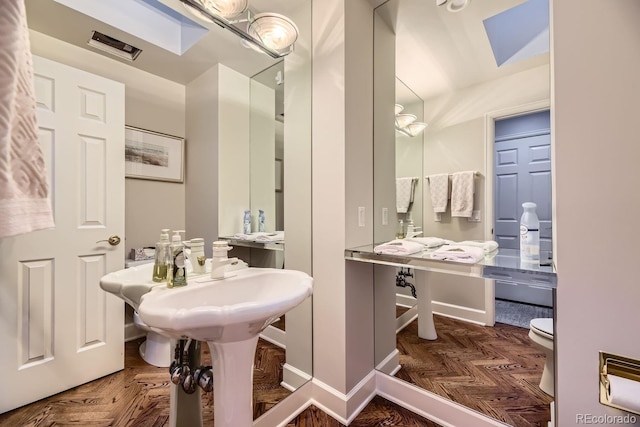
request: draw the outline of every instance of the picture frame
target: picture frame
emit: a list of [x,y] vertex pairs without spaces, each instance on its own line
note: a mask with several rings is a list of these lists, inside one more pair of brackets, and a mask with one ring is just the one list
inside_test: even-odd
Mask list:
[[125,125],[125,178],[130,178],[171,182],[184,183],[184,138]]

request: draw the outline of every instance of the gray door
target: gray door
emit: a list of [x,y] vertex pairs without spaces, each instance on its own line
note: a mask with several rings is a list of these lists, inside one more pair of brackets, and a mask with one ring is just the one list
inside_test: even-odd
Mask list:
[[[537,206],[536,212],[540,220],[540,239],[541,261],[546,260],[552,248],[551,172],[550,115],[547,110],[495,121],[494,170],[495,175],[494,202],[495,221],[494,228],[495,239],[501,248],[519,249],[519,222],[523,212],[522,203],[527,202],[534,202]],[[506,299],[534,304],[552,306],[551,292],[525,286],[496,282],[496,298]]]

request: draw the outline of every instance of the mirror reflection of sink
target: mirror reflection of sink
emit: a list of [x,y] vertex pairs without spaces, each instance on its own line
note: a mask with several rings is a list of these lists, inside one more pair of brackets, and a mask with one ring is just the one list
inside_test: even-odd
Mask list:
[[143,321],[154,330],[167,337],[181,339],[187,338],[207,342],[211,350],[214,382],[214,423],[216,427],[248,427],[253,425],[252,380],[254,359],[259,333],[277,318],[298,305],[312,294],[312,278],[304,272],[291,270],[260,268],[248,268],[227,272],[225,279],[213,280],[206,275],[188,278],[188,286],[179,288],[155,287],[143,295],[138,312]]

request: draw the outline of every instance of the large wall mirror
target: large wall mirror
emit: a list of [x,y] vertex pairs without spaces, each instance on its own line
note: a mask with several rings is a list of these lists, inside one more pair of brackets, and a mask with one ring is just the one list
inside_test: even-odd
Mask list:
[[[298,38],[291,54],[276,59],[248,47],[232,32],[191,13],[180,0],[130,0],[125,8],[115,8],[106,1],[82,2],[70,0],[27,0],[29,28],[37,33],[32,44],[39,55],[125,84],[125,120],[128,125],[185,137],[185,183],[173,183],[145,180],[127,180],[127,238],[138,246],[152,246],[157,240],[160,228],[187,228],[186,238],[204,237],[207,256],[211,256],[211,241],[241,232],[241,219],[244,209],[251,209],[256,225],[258,210],[264,210],[266,231],[287,231],[289,238],[277,252],[278,260],[272,265],[311,273],[311,40],[311,1],[251,0],[248,5],[252,13],[269,12],[286,16],[297,25]],[[258,417],[292,393],[312,377],[311,324],[311,298],[281,318],[259,345],[262,375],[255,375],[254,416]],[[135,61],[119,59],[86,44],[94,29],[143,50]]]
[[[549,6],[546,0],[457,1],[389,0],[375,10],[374,175],[374,242],[381,243],[396,238],[399,220],[421,227],[422,236],[453,240],[496,240],[502,248],[518,248],[518,232],[499,228],[519,224],[523,201],[536,201],[541,222],[542,259],[546,260],[550,246],[551,193],[549,101],[550,97],[549,29]],[[415,301],[408,285],[415,284],[416,270],[376,265],[376,364],[379,370],[500,421],[515,426],[544,425],[550,420],[553,378],[542,384],[543,373],[553,375],[553,297],[550,289],[542,292],[522,284],[506,283],[429,271],[437,340],[419,339]],[[428,176],[452,173],[474,171],[473,218],[452,217],[450,210],[437,214],[432,203]],[[407,112],[428,125],[419,136],[409,137],[398,130],[398,113]],[[400,178],[418,178],[409,212],[401,210]],[[531,335],[530,320],[541,318],[551,328],[543,341]],[[413,94],[421,109],[413,110],[406,94]],[[419,144],[408,156],[405,144]]]

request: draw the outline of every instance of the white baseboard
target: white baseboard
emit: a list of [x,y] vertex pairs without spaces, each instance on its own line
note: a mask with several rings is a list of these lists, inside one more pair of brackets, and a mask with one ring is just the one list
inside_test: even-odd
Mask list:
[[286,349],[286,332],[282,330],[271,325],[270,325],[260,334],[260,338],[261,338],[281,348]]
[[469,322],[483,326],[487,326],[487,312],[484,310],[480,310],[436,301],[432,301],[432,309],[434,314],[438,314],[447,317]]
[[400,370],[401,366],[399,362],[399,351],[395,348],[385,359],[376,366],[376,370],[387,374],[393,376]]
[[296,392],[288,396],[270,409],[256,420],[254,420],[253,427],[285,427],[292,420],[296,417],[313,403],[311,397],[312,383],[309,381],[296,390]]
[[446,427],[474,426],[475,427],[504,427],[504,424],[436,394],[426,391],[406,382],[379,372],[376,376],[376,387],[378,395],[436,423]]
[[283,380],[280,385],[292,392],[296,390],[304,384],[312,379],[312,376],[305,372],[287,363],[285,363],[283,367]]
[[146,336],[146,332],[143,330],[139,328],[132,322],[130,323],[126,323],[124,332],[125,342],[131,341],[142,337]]
[[319,380],[315,378],[311,381],[313,386],[311,403],[344,425],[349,425],[376,394],[376,372],[372,371],[364,378],[347,394],[342,393]]
[[418,312],[417,305],[410,308],[403,314],[396,318],[396,334],[400,332],[412,322],[418,318]]

